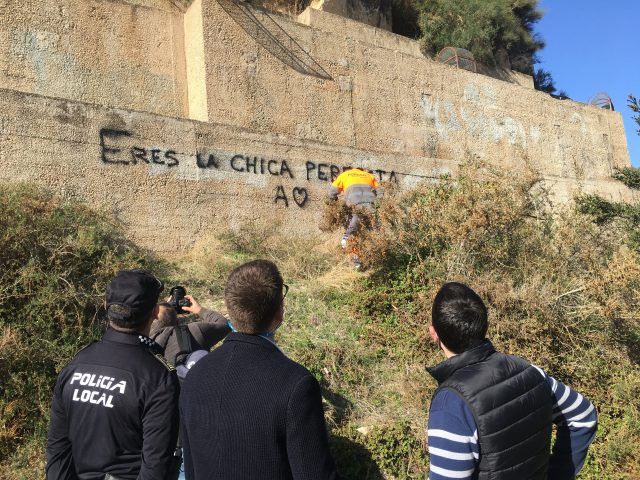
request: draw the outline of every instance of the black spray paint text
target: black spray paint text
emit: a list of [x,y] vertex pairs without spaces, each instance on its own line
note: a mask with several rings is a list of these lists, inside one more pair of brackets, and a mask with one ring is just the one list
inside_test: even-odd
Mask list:
[[[178,166],[180,162],[179,157],[186,154],[179,154],[175,149],[165,149],[142,147],[136,145],[118,146],[113,145],[120,139],[134,138],[131,132],[124,130],[104,128],[99,131],[102,162],[109,164],[134,165],[141,163],[163,165],[170,168]],[[229,170],[239,173],[258,175],[270,175],[295,179],[294,173],[286,160],[265,159],[261,157],[238,154],[231,156],[228,161]],[[349,170],[352,166],[339,166],[334,164],[305,161],[306,181],[313,181],[332,182],[344,171]],[[294,186],[289,196],[283,186],[279,185],[275,188],[274,203],[290,207],[290,197],[298,207],[304,208],[310,198],[307,189],[303,187]],[[220,153],[206,153],[200,152],[195,154],[195,161],[197,168],[221,170],[222,160]],[[398,182],[396,172],[377,169],[368,171],[377,176],[380,181]],[[193,159],[194,155],[186,155]]]
[[136,146],[132,146],[128,149],[129,153],[128,158],[122,157],[123,149],[111,146],[105,145],[105,137],[131,137],[130,132],[122,130],[101,129],[99,135],[100,135],[101,157],[103,162],[106,163],[130,165],[135,165],[139,162],[150,164],[166,165],[168,167],[173,167],[178,166],[179,162],[176,150],[149,149]]
[[[343,172],[352,168],[351,166],[345,166],[341,167],[335,164],[317,163],[310,161],[305,162],[306,174],[306,179],[310,181],[315,178],[321,181],[332,182]],[[374,170],[367,170],[372,174],[377,175],[379,181],[397,182],[397,174],[393,171],[389,172],[379,169]]]

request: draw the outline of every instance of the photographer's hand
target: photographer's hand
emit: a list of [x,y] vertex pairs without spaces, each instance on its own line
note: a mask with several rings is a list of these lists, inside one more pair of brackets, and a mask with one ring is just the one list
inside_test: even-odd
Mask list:
[[199,315],[202,310],[202,307],[193,296],[189,295],[185,295],[185,298],[189,300],[192,304],[189,306],[183,306],[182,309],[187,312],[195,314],[195,315]]

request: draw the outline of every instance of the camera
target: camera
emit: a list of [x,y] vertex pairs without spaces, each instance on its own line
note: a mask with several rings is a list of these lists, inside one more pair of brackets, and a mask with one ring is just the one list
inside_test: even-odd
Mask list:
[[178,314],[189,313],[182,309],[183,306],[191,306],[191,302],[185,298],[186,293],[187,293],[185,288],[181,286],[176,286],[171,288],[170,293],[170,297],[169,302],[175,309]]

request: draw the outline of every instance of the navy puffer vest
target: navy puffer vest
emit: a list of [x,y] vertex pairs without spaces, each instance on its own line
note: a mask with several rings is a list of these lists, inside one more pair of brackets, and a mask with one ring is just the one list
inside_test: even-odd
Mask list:
[[427,370],[439,383],[438,391],[445,388],[454,390],[465,400],[477,423],[480,457],[477,479],[482,480],[530,480],[546,479],[550,453],[552,421],[552,393],[550,387],[539,371],[521,358],[496,352],[491,343],[487,340],[480,345],[453,357]]

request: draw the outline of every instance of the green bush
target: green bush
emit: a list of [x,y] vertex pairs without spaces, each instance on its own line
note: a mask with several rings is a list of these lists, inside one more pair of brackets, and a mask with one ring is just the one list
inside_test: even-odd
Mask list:
[[632,167],[624,167],[620,169],[616,169],[612,177],[624,183],[628,187],[636,190],[640,189],[640,169]]
[[[104,290],[107,282],[119,269],[137,267],[158,268],[160,264],[124,238],[119,227],[107,219],[76,203],[62,202],[44,193],[24,187],[0,186],[0,294],[0,366],[0,477],[9,478],[9,472],[18,478],[20,470],[42,468],[42,454],[48,421],[51,396],[57,374],[78,350],[100,336],[104,327],[101,319]],[[35,478],[33,474],[25,474],[25,478]]]
[[425,49],[431,54],[435,54],[446,46],[464,48],[471,51],[478,62],[491,66],[495,65],[498,52],[502,50],[508,57],[513,69],[532,74],[535,55],[544,45],[539,36],[534,34],[534,26],[542,17],[542,12],[538,9],[538,0],[521,0],[516,2],[509,0],[413,0],[419,15],[419,26],[422,33],[422,42]]
[[615,202],[609,201],[597,195],[590,194],[581,196],[576,199],[577,212],[590,216],[594,222],[613,231],[620,231],[620,236],[631,248],[640,253],[640,205],[623,202]]
[[576,199],[577,209],[582,213],[592,216],[594,221],[599,224],[605,224],[621,217],[626,217],[629,210],[629,206],[625,204],[617,202],[611,202],[597,195],[590,194],[581,196]]
[[51,390],[56,373],[78,349],[100,334],[102,297],[105,283],[121,267],[146,266],[182,284],[206,306],[222,307],[221,295],[226,275],[236,264],[258,257],[274,259],[292,288],[286,300],[286,321],[278,331],[278,341],[287,354],[309,368],[321,383],[333,452],[344,480],[421,479],[427,476],[426,427],[430,400],[436,386],[424,369],[444,359],[437,347],[430,343],[428,328],[432,297],[444,281],[458,280],[471,285],[487,303],[490,314],[490,337],[499,349],[525,357],[592,399],[600,415],[599,429],[581,479],[633,479],[640,475],[640,413],[637,406],[640,390],[640,255],[634,245],[636,217],[631,206],[609,205],[596,198],[552,210],[535,174],[497,171],[484,166],[461,165],[459,176],[404,192],[388,192],[373,220],[379,228],[359,233],[355,243],[371,272],[365,275],[353,272],[345,255],[323,237],[292,238],[280,235],[276,224],[254,224],[201,243],[173,266],[162,264],[126,241],[117,225],[77,204],[61,202],[39,192],[2,188],[0,200],[0,293],[0,363],[0,477],[14,480],[40,478]]
[[333,453],[341,478],[348,480],[380,480],[384,478],[391,478],[399,480],[420,479],[426,478],[426,474],[428,467],[428,458],[424,432],[415,432],[406,420],[395,420],[390,419],[391,423],[376,425],[372,427],[359,430],[350,424],[336,432],[332,439]]
[[428,464],[426,452],[426,446],[423,433],[416,435],[407,421],[401,421],[387,426],[376,426],[365,438],[365,444],[380,467],[387,472],[399,479],[415,478],[415,474],[425,469]]
[[[460,281],[473,287],[486,302],[490,313],[490,337],[498,349],[524,357],[589,397],[600,413],[601,427],[582,478],[634,478],[640,470],[640,417],[634,397],[640,390],[640,254],[631,248],[636,232],[638,206],[605,203],[596,197],[583,198],[576,208],[568,206],[551,209],[544,190],[537,185],[537,177],[531,173],[503,172],[483,166],[462,165],[459,176],[387,197],[377,213],[378,229],[359,232],[358,249],[372,272],[362,284],[357,297],[358,314],[368,323],[363,338],[368,349],[385,348],[387,375],[400,388],[398,397],[387,394],[385,399],[400,411],[412,412],[412,427],[416,429],[415,419],[425,420],[419,409],[426,408],[434,385],[415,373],[418,368],[443,360],[428,338],[431,302],[438,288],[447,281]],[[624,222],[612,220],[623,214]],[[422,404],[411,399],[423,398]]]

